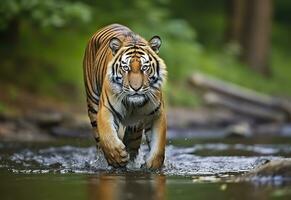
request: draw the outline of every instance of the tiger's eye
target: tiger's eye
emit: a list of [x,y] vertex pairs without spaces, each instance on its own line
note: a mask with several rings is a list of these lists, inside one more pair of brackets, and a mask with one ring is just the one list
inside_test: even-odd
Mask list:
[[143,65],[141,69],[143,71],[147,71],[149,69],[149,65]]
[[125,71],[129,71],[129,66],[125,65],[121,67],[123,68],[122,69]]

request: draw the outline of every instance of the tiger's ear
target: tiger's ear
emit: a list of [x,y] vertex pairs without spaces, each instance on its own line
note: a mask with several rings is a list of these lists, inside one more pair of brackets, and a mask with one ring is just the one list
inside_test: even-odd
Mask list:
[[155,51],[157,54],[159,51],[159,49],[162,43],[161,38],[158,36],[153,36],[149,41],[150,46],[154,52]]
[[112,52],[114,56],[120,48],[122,43],[121,42],[118,38],[114,37],[110,40],[109,45],[109,46],[112,51]]

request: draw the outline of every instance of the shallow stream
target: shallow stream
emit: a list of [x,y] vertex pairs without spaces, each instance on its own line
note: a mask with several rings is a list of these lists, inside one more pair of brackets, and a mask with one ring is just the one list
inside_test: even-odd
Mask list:
[[139,157],[133,162],[129,163],[125,169],[114,169],[108,166],[101,151],[96,150],[93,142],[83,140],[61,141],[50,143],[0,143],[0,189],[1,199],[30,199],[97,199],[182,199],[264,199],[268,198],[291,199],[291,183],[279,177],[263,177],[249,181],[237,181],[236,177],[249,171],[269,160],[285,157],[291,157],[291,144],[285,138],[258,142],[246,139],[238,140],[204,140],[170,140],[166,150],[166,159],[164,168],[159,171],[150,171],[140,168],[144,161],[144,157],[148,151],[146,145],[141,146]]

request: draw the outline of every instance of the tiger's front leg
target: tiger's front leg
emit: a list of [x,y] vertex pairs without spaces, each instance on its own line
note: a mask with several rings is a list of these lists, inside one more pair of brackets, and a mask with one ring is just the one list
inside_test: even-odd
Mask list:
[[110,110],[106,107],[102,107],[99,111],[97,115],[97,119],[98,129],[100,141],[100,146],[104,153],[106,159],[109,165],[111,165],[115,167],[119,167],[124,166],[126,165],[129,159],[129,155],[126,151],[125,146],[122,141],[118,138],[116,127],[114,127],[114,117]]
[[151,134],[150,151],[148,155],[146,160],[146,164],[147,168],[152,169],[157,169],[162,167],[164,161],[165,155],[166,135],[167,128],[166,117],[164,112],[161,112],[157,119],[154,120],[151,130]]

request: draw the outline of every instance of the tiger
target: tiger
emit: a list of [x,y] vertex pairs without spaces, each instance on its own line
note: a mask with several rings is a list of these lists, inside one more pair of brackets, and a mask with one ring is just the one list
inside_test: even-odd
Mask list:
[[165,152],[167,125],[163,89],[167,76],[167,71],[165,62],[158,55],[162,42],[160,36],[154,36],[148,41],[143,38],[124,25],[116,24],[111,24],[99,30],[90,38],[85,51],[83,62],[83,70],[89,119],[94,130],[94,136],[97,144],[103,152],[108,164],[114,167],[125,167],[130,160],[134,160],[138,154],[143,135],[148,143],[149,151],[145,157],[145,162],[143,166],[149,169],[158,169],[162,167],[165,159]]

